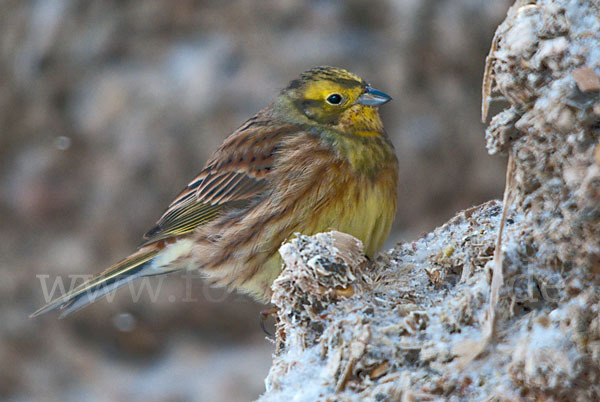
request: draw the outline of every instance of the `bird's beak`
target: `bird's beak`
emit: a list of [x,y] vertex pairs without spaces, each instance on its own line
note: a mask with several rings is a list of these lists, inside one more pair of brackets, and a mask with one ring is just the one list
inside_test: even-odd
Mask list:
[[358,97],[357,102],[359,104],[369,106],[377,106],[382,105],[390,101],[392,98],[388,95],[381,91],[375,89],[367,85],[366,90],[363,94]]

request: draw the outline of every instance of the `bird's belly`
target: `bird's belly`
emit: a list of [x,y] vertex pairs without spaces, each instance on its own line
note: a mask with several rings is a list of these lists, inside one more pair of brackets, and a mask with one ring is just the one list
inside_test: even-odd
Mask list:
[[[261,300],[268,301],[271,292],[270,288],[273,281],[281,272],[282,262],[278,250],[282,243],[293,237],[295,233],[308,235],[335,230],[350,234],[362,241],[365,253],[371,258],[379,251],[389,233],[396,209],[396,182],[393,175],[387,179],[383,173],[376,181],[365,177],[341,177],[339,169],[320,185],[293,202],[276,209],[277,214],[259,214],[260,208],[250,222],[243,221],[239,226],[252,230],[253,234],[246,234],[252,241],[241,243],[236,246],[215,244],[218,253],[224,250],[229,250],[225,264],[221,263],[223,256],[214,258],[205,258],[208,275],[218,284],[228,285],[248,293]],[[230,235],[220,237],[226,241],[234,238],[235,226]],[[210,256],[210,253],[201,252],[202,257]],[[196,250],[201,250],[197,245]]]
[[306,232],[310,234],[326,231],[335,230],[350,234],[363,242],[365,253],[372,258],[381,248],[391,228],[396,208],[395,183],[377,182],[373,183],[351,184],[343,187],[338,194],[332,197],[332,201],[326,203],[321,211],[317,211],[312,215],[311,226]]
[[[389,233],[395,212],[395,199],[389,199],[389,195],[382,189],[373,188],[369,191],[359,192],[359,186],[355,188],[346,188],[341,197],[337,196],[332,198],[333,201],[325,203],[321,209],[311,210],[311,214],[307,218],[294,232],[307,235],[334,230],[350,234],[362,241],[366,255],[373,257],[380,249]],[[270,297],[271,292],[270,287],[276,277],[280,274],[283,262],[279,253],[275,252],[262,263],[260,269],[247,281],[239,285],[239,289],[265,301]],[[293,236],[291,232],[287,239]]]

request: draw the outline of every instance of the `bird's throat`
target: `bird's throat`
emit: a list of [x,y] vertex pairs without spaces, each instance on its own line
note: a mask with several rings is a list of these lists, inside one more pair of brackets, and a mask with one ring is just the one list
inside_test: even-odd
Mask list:
[[382,122],[376,107],[362,105],[356,104],[344,112],[341,116],[336,127],[340,131],[348,133],[353,133],[359,136],[365,136],[369,137],[383,134],[384,131]]

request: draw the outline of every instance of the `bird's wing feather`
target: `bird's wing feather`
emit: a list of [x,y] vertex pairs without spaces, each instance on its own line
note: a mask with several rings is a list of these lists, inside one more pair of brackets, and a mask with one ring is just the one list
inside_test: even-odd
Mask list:
[[157,271],[152,262],[164,247],[160,240],[180,236],[214,219],[225,210],[229,208],[241,208],[251,202],[253,198],[262,196],[268,189],[268,182],[273,171],[274,163],[279,145],[285,136],[297,131],[297,127],[271,123],[267,121],[260,123],[252,119],[226,139],[224,143],[214,154],[200,174],[181,192],[169,206],[153,229],[145,235],[146,241],[140,250],[69,292],[52,301],[31,315],[36,316],[59,307],[63,309],[61,317],[79,309],[108,293],[138,277],[168,272],[164,267]]
[[281,139],[299,129],[293,126],[251,119],[227,138],[221,147],[217,150],[201,172],[172,202],[154,227],[144,235],[145,245],[164,239],[182,235],[191,232],[199,226],[211,221],[227,210],[234,208],[242,208],[267,190],[269,177],[273,171],[273,164]]
[[161,249],[151,246],[139,250],[135,253],[110,267],[106,270],[66,293],[51,301],[37,311],[30,315],[30,317],[35,317],[60,307],[63,311],[60,317],[63,317],[91,303],[97,299],[109,293],[132,280],[145,275],[148,268],[151,268],[151,262]]

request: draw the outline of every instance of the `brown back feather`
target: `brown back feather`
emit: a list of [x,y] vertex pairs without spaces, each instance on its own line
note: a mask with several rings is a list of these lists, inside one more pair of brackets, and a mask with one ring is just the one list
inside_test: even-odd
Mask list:
[[268,188],[268,181],[273,172],[274,160],[282,140],[300,130],[297,126],[277,123],[260,114],[249,120],[225,140],[221,147],[215,152],[204,168],[171,203],[153,228],[144,235],[146,245],[164,239],[184,235],[222,215],[226,211],[245,207],[254,200],[261,197]]

